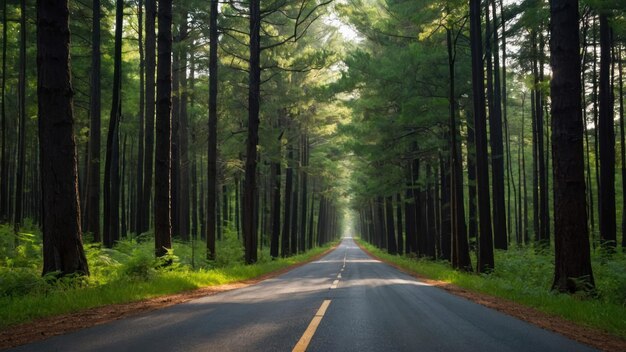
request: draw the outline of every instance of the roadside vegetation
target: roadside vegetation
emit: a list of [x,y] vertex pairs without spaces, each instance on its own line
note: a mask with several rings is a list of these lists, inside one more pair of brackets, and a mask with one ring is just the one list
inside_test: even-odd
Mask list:
[[235,232],[227,229],[221,241],[217,241],[217,255],[215,261],[207,261],[204,257],[206,245],[205,241],[185,242],[174,242],[174,248],[166,256],[159,258],[154,257],[154,246],[151,234],[120,240],[114,248],[109,249],[97,244],[86,244],[85,250],[91,272],[90,276],[67,276],[57,280],[53,274],[41,275],[42,251],[41,233],[33,227],[19,234],[19,246],[13,247],[14,236],[10,226],[0,224],[0,329],[39,318],[63,314],[100,306],[137,301],[199,288],[232,283],[254,278],[307,260],[330,248],[332,244],[315,248],[303,254],[272,260],[267,245],[259,253],[259,259],[256,265],[245,265],[243,261],[243,247]]
[[[520,248],[511,248],[507,251],[495,250],[496,266],[491,274],[478,274],[454,270],[447,261],[392,255],[360,239],[355,240],[373,255],[409,271],[430,279],[442,281],[470,290],[510,300],[568,320],[586,326],[599,329],[626,339],[626,264],[626,256],[622,253],[615,253],[610,257],[599,251],[593,251],[591,259],[596,282],[596,294],[592,296],[584,291],[569,295],[547,290],[546,287],[550,287],[553,279],[554,255],[549,251],[539,252],[530,247]],[[475,255],[471,260],[476,261]]]

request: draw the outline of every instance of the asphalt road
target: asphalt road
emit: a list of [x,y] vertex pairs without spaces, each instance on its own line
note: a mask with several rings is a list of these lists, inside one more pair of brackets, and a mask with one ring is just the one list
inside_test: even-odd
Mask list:
[[356,246],[352,239],[346,238],[337,249],[320,259],[279,276],[249,287],[199,299],[164,309],[112,322],[16,348],[10,351],[104,351],[108,352],[137,351],[291,351],[296,347],[307,347],[307,351],[498,351],[594,351],[589,347],[427,285],[387,265],[372,259]]

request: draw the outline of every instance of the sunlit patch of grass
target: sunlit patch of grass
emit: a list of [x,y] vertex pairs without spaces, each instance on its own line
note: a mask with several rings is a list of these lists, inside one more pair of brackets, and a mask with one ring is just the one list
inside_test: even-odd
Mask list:
[[617,252],[609,258],[600,252],[592,254],[592,263],[598,296],[592,297],[586,294],[567,295],[558,293],[550,290],[553,276],[554,256],[549,253],[537,253],[531,248],[513,248],[507,251],[497,250],[495,254],[496,269],[489,275],[462,272],[453,270],[447,262],[410,258],[405,256],[391,255],[361,240],[356,240],[374,255],[410,271],[431,279],[447,282],[469,290],[507,299],[571,321],[579,324],[599,329],[626,339],[626,269],[626,255]]
[[[39,318],[69,313],[100,306],[137,301],[199,288],[232,283],[254,278],[307,260],[329,249],[330,245],[312,249],[306,253],[286,258],[271,259],[267,250],[259,251],[259,262],[254,265],[245,265],[242,260],[243,247],[233,231],[225,231],[224,239],[217,242],[216,261],[205,260],[206,243],[198,240],[193,244],[182,242],[174,242],[174,249],[169,255],[170,265],[164,266],[154,256],[153,240],[149,234],[121,241],[112,249],[103,248],[99,245],[86,245],[86,254],[92,275],[87,278],[68,278],[53,282],[41,277],[41,248],[40,235],[35,231],[27,235],[18,248],[0,247],[0,329]],[[0,224],[0,244],[7,244],[14,239],[10,227]]]

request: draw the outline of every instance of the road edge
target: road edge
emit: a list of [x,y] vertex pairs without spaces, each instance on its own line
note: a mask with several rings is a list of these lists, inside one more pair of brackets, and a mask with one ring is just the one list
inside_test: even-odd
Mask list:
[[579,325],[563,318],[540,311],[534,308],[516,302],[482,293],[469,290],[444,281],[434,280],[404,268],[396,264],[379,257],[369,251],[355,240],[355,244],[369,256],[425,283],[442,289],[452,294],[463,298],[514,317],[549,331],[555,332],[568,338],[603,351],[626,351],[626,341],[618,337],[597,329]]
[[76,312],[37,319],[33,321],[9,327],[5,330],[0,331],[0,350],[7,349],[43,340],[49,338],[136,315],[145,313],[187,302],[191,300],[251,286],[286,273],[323,257],[336,249],[340,245],[338,243],[323,252],[313,256],[304,261],[249,279],[222,285],[201,287],[197,289],[174,294],[170,294],[133,302],[108,305],[85,309]]

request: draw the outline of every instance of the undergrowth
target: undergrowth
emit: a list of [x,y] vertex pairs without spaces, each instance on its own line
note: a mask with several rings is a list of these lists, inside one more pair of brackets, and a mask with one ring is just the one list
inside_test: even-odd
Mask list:
[[41,276],[42,255],[41,236],[34,226],[26,226],[18,235],[17,247],[12,227],[0,224],[0,329],[42,317],[74,312],[84,309],[112,304],[131,302],[208,286],[225,284],[253,278],[303,261],[326,250],[329,246],[315,248],[307,253],[287,258],[271,259],[267,248],[259,252],[259,259],[256,265],[245,265],[243,261],[243,247],[234,230],[226,229],[221,241],[217,241],[216,258],[213,262],[205,259],[206,245],[205,241],[183,242],[174,240],[173,248],[165,258],[155,259],[153,236],[149,233],[132,238],[120,240],[113,249],[104,248],[99,244],[85,244],[85,251],[91,273],[89,277],[64,277],[58,280],[55,275]]
[[539,253],[531,248],[512,248],[507,251],[495,250],[495,270],[489,274],[466,273],[453,270],[448,262],[413,258],[405,256],[392,255],[364,241],[356,240],[374,255],[427,278],[448,282],[463,288],[511,300],[547,313],[561,317],[579,324],[603,330],[626,339],[626,254],[616,253],[610,256],[598,251],[592,254],[592,264],[597,290],[594,296],[584,293],[571,295],[550,291],[553,277],[554,255],[548,252]]

